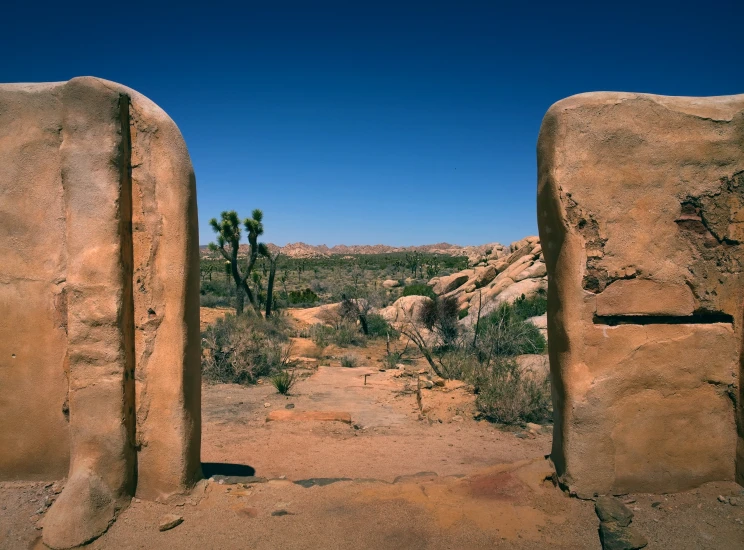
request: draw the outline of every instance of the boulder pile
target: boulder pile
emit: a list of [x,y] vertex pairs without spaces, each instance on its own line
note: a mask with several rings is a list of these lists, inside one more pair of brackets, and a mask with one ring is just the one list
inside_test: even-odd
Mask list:
[[[539,238],[533,235],[515,242],[506,247],[500,246],[490,248],[490,255],[482,255],[473,260],[474,267],[450,274],[432,278],[428,284],[437,296],[446,297],[453,297],[457,299],[461,325],[468,327],[475,325],[479,313],[484,316],[495,310],[502,303],[513,303],[522,297],[531,298],[538,294],[547,293],[547,273]],[[379,314],[396,327],[418,319],[423,306],[432,300],[426,296],[412,295],[401,297],[389,306],[379,310]],[[538,328],[547,340],[547,315],[527,319]]]
[[539,238],[534,235],[520,240],[498,251],[495,257],[481,260],[474,268],[461,271],[450,275],[432,278],[428,283],[437,295],[447,297],[453,296],[457,298],[462,324],[474,325],[480,309],[481,316],[486,315],[495,309],[503,302],[512,303],[523,295],[526,299],[547,291],[547,273]]

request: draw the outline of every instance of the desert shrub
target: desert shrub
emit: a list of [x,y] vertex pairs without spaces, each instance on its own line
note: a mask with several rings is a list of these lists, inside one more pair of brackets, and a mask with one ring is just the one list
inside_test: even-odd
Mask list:
[[319,294],[327,291],[327,287],[326,283],[317,279],[314,279],[310,284],[310,288],[317,294]]
[[457,379],[467,381],[471,383],[480,368],[480,364],[476,353],[469,347],[464,346],[443,352],[439,357],[440,369],[443,376],[448,379]]
[[526,319],[537,316],[543,315],[547,310],[547,296],[544,290],[540,290],[537,294],[528,298],[523,294],[515,300],[513,307],[515,315],[522,319]]
[[313,305],[319,301],[319,297],[312,289],[308,288],[301,290],[290,290],[285,298],[289,305],[306,307]]
[[514,356],[522,354],[533,354],[542,353],[546,347],[546,342],[539,329],[518,316],[514,308],[506,303],[502,303],[495,311],[481,319],[478,326],[477,345],[480,352],[487,357],[508,356]]
[[386,347],[386,353],[383,357],[383,363],[385,368],[390,369],[398,368],[399,363],[410,363],[411,361],[410,355],[413,349],[409,347],[410,341],[409,339],[402,348],[398,346],[395,340],[390,340],[394,338],[397,339],[397,332],[395,336],[391,335],[387,336]]
[[341,357],[340,362],[342,367],[351,368],[358,366],[358,358],[353,355],[345,355]]
[[389,369],[395,369],[399,363],[403,360],[403,356],[400,351],[394,350],[386,353],[383,357],[383,362],[384,368]]
[[281,395],[289,395],[290,390],[294,385],[296,381],[296,376],[294,371],[284,370],[271,376],[270,380],[272,384]]
[[340,347],[357,346],[364,346],[366,342],[365,338],[354,321],[343,320],[332,330],[331,337],[331,342]]
[[357,299],[352,299],[344,296],[338,308],[338,314],[341,320],[344,320],[350,322],[356,322],[359,317],[366,308],[366,304]]
[[238,316],[227,314],[214,324],[209,326],[203,335],[202,373],[204,378],[211,382],[219,382],[245,384],[255,382],[259,377],[289,366],[289,346],[283,330],[286,320],[280,319],[268,321],[261,318],[244,315]]
[[432,300],[436,300],[437,296],[434,292],[432,288],[425,284],[421,283],[417,283],[406,286],[403,290],[402,296],[410,296],[415,295],[426,296],[432,299]]
[[421,307],[419,320],[425,327],[438,335],[441,343],[444,347],[451,347],[456,341],[459,333],[457,321],[458,319],[458,306],[456,297],[438,297],[432,302],[426,301]]
[[221,296],[209,293],[201,293],[200,296],[200,307],[232,307],[232,299],[227,296]]
[[309,330],[309,336],[316,346],[321,349],[321,350],[329,345],[333,336],[334,331],[333,327],[318,323],[311,326]]
[[532,374],[524,373],[512,358],[499,358],[485,371],[479,371],[471,375],[477,392],[476,407],[488,420],[506,424],[513,424],[523,422],[540,422],[550,420],[552,415],[550,384],[548,378],[540,378]]
[[277,311],[267,319],[263,319],[253,318],[254,320],[265,334],[272,339],[281,341],[283,342],[288,340],[288,335],[291,329],[290,319],[284,311]]
[[368,314],[367,318],[368,336],[373,338],[386,337],[389,335],[392,338],[397,338],[398,334],[396,330],[385,320],[385,318],[378,314]]
[[200,305],[203,307],[233,307],[235,291],[225,282],[223,277],[215,276],[213,280],[202,280],[200,291]]
[[276,294],[276,292],[273,296],[273,308],[272,306],[273,311],[277,311],[284,310],[289,307],[289,303],[286,298],[283,294]]
[[460,320],[467,316],[469,312],[469,309],[463,309],[458,312],[458,320]]
[[331,344],[334,344],[340,347],[346,347],[354,345],[363,346],[367,343],[355,322],[341,319],[336,322],[335,326],[330,326],[323,324],[316,324],[310,327],[309,332],[310,337],[315,344],[321,350]]

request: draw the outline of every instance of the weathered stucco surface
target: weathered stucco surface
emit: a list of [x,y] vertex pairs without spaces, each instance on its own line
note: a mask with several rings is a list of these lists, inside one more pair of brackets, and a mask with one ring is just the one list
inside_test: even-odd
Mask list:
[[712,480],[744,479],[744,446],[741,405],[742,322],[744,241],[744,95],[707,98],[683,98],[624,93],[591,93],[570,97],[552,106],[543,120],[538,143],[538,224],[549,277],[548,325],[556,420],[552,455],[560,477],[571,490],[582,496],[614,492],[680,490]]
[[135,492],[145,498],[163,498],[186,489],[200,474],[200,387],[198,287],[198,234],[194,175],[186,147],[177,127],[161,109],[137,92],[111,82],[85,76],[65,83],[0,85],[0,362],[0,479],[55,479],[68,475],[66,487],[44,519],[44,542],[55,548],[77,546],[103,533]]
[[62,114],[56,102],[48,100],[54,86],[39,87],[33,92],[30,87],[0,85],[0,247],[0,386],[0,475],[4,479],[55,479],[66,475],[69,463],[69,433],[67,419],[66,298],[63,292],[67,257],[63,241],[65,233],[65,210],[60,171],[60,131]]

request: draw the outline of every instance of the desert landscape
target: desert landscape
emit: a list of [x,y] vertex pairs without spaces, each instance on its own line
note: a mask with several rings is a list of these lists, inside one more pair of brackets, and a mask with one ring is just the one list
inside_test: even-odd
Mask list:
[[[538,237],[528,237],[511,244],[446,250],[441,257],[422,257],[418,266],[397,251],[370,251],[377,263],[358,250],[342,252],[343,262],[354,267],[335,275],[324,252],[274,249],[284,255],[287,272],[300,275],[287,290],[278,290],[274,318],[236,316],[234,307],[200,307],[203,364],[201,461],[204,478],[186,493],[153,500],[135,498],[103,536],[89,544],[94,548],[241,547],[247,539],[255,548],[477,548],[504,545],[511,548],[598,548],[597,526],[603,514],[621,516],[618,540],[602,539],[604,548],[736,548],[744,539],[744,490],[734,482],[707,482],[691,490],[662,494],[631,492],[616,495],[606,513],[593,498],[576,498],[561,486],[550,458],[553,432],[546,316],[547,271]],[[519,382],[492,396],[474,373],[441,351],[441,335],[421,318],[427,303],[451,300],[459,339],[472,340],[476,324],[509,311],[522,327],[480,337],[497,339],[505,358],[513,361],[520,374],[544,392],[541,399],[527,401]],[[64,487],[64,479],[53,483],[10,481],[1,483],[0,527],[6,548],[42,548],[43,517]],[[222,296],[210,296],[217,276],[206,251],[202,253],[202,301],[230,300],[229,284],[221,285]],[[300,290],[302,283],[329,291],[316,299],[324,305],[289,307],[289,292]],[[224,360],[218,364],[212,354],[229,346],[247,355],[243,362]],[[291,385],[283,395],[275,383],[278,375],[291,372]],[[341,303],[329,301],[344,292],[330,288],[335,284],[358,296]],[[362,310],[372,331],[365,336],[358,318]],[[259,346],[240,347],[244,337],[259,339]],[[413,342],[417,333],[425,337],[423,351]],[[239,259],[246,263],[250,248],[242,247]],[[262,351],[277,348],[274,363]],[[434,353],[434,369],[421,352]],[[462,354],[465,344],[449,344]]]
[[0,550],[144,549],[375,550],[585,549],[590,550],[741,550],[744,540],[744,75],[740,70],[742,2],[610,4],[477,2],[250,2],[171,5],[152,0],[148,4],[12,3],[3,6],[3,70],[0,76]]
[[[472,385],[456,380],[439,381],[419,352],[413,349],[404,362],[390,368],[385,337],[343,347],[332,343],[320,350],[311,337],[291,336],[293,368],[298,378],[289,395],[280,395],[265,376],[250,384],[204,382],[202,458],[206,478],[187,494],[161,503],[135,499],[106,534],[90,545],[95,548],[241,547],[248,538],[254,548],[477,548],[503,545],[515,548],[598,548],[597,521],[594,501],[571,498],[556,486],[550,459],[552,423],[493,424],[479,416]],[[663,495],[631,493],[618,498],[633,514],[633,524],[653,548],[736,548],[744,531],[744,494],[736,483],[712,482],[690,491]],[[6,548],[35,548],[42,544],[37,524],[64,484],[5,482],[1,487],[0,531],[6,534]],[[283,311],[289,333],[301,335],[339,304]],[[234,310],[201,307],[202,333]],[[406,298],[399,298],[384,313],[389,319]],[[354,367],[342,367],[341,359],[350,356],[358,358]],[[536,249],[534,237],[513,247]],[[163,532],[161,526],[174,518],[182,524]],[[524,364],[535,363],[523,355]]]

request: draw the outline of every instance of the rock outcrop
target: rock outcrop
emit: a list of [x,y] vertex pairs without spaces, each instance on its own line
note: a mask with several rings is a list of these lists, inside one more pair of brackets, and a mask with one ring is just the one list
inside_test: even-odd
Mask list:
[[164,497],[182,491],[200,475],[199,257],[195,181],[188,153],[178,128],[160,108],[137,92],[111,82],[85,76],[65,83],[0,85],[0,376],[0,479],[57,479],[69,473],[64,490],[44,518],[44,542],[52,548],[68,548],[88,542],[104,532],[135,493],[145,498]]
[[396,280],[388,279],[384,281],[383,280],[382,286],[387,289],[391,289],[400,287],[401,283]]
[[417,322],[421,314],[421,311],[424,305],[432,302],[431,298],[424,296],[411,295],[413,296],[404,296],[395,301],[392,305],[379,310],[379,314],[388,322],[395,325],[407,324],[413,322]]
[[538,143],[538,222],[550,282],[548,314],[551,373],[554,386],[555,431],[552,454],[561,482],[581,496],[609,493],[678,491],[712,480],[744,480],[744,449],[741,387],[742,346],[744,233],[744,95],[708,98],[683,98],[624,93],[587,93],[553,104],[543,120]]
[[494,256],[478,258],[477,265],[472,269],[467,269],[450,275],[432,278],[428,283],[437,295],[456,297],[463,318],[460,323],[473,326],[480,311],[481,317],[491,312],[504,302],[512,303],[523,295],[528,298],[547,290],[547,273],[538,236],[532,236],[513,243],[508,247],[495,250]]

